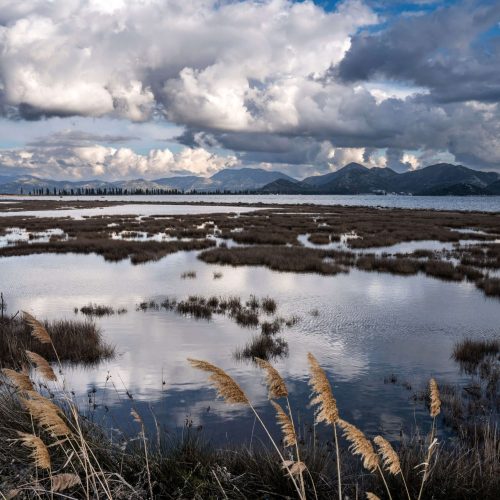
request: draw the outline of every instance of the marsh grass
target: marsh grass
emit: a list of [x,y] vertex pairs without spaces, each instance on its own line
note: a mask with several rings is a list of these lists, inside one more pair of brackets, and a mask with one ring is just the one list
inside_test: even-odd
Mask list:
[[465,366],[469,366],[475,368],[487,357],[492,356],[494,357],[500,355],[500,340],[496,339],[477,339],[467,338],[455,344],[453,352],[453,358],[459,363]]
[[[260,322],[259,314],[263,312],[268,315],[273,314],[277,308],[277,303],[274,299],[267,297],[260,299],[253,295],[243,304],[240,297],[233,296],[227,297],[212,296],[206,297],[197,295],[193,295],[179,301],[175,298],[168,298],[161,302],[153,300],[142,302],[135,309],[144,311],[164,309],[168,311],[172,311],[198,319],[210,320],[214,314],[222,315],[226,315],[235,321],[238,325],[249,328],[255,328],[259,326]],[[262,332],[273,333],[277,333],[283,324],[289,321],[281,318],[277,318],[272,322],[263,322],[262,327]]]
[[487,277],[487,278],[477,280],[477,284],[478,288],[482,289],[486,295],[491,296],[495,296],[500,297],[500,278]]
[[271,336],[266,334],[255,335],[243,348],[237,349],[234,353],[235,360],[252,360],[255,358],[260,358],[266,360],[270,360],[288,356],[288,344],[284,338]]
[[[111,315],[115,314],[115,311],[113,307],[109,306],[92,303],[90,303],[80,308],[81,313],[87,316],[94,316],[99,317]],[[122,309],[119,310],[122,311]]]
[[[74,320],[55,320],[41,322],[49,333],[61,361],[78,363],[93,364],[105,359],[113,358],[115,352],[114,347],[108,344],[103,340],[101,332],[94,322]],[[42,343],[31,335],[31,327],[19,317],[11,319],[6,317],[0,323],[0,365],[18,367],[27,362],[26,351],[31,351],[42,356],[49,361],[57,361],[52,344]]]
[[[255,362],[264,370],[272,407],[276,410],[277,428],[283,434],[280,441],[275,439],[246,394],[229,374],[206,361],[191,360],[191,365],[205,372],[223,399],[232,404],[240,404],[252,411],[269,441],[249,445],[216,447],[204,440],[202,434],[187,427],[180,436],[163,431],[161,426],[156,426],[156,436],[148,434],[138,411],[132,406],[130,418],[138,425],[138,435],[114,435],[112,440],[105,430],[80,413],[71,395],[63,389],[57,397],[51,396],[52,381],[35,393],[26,373],[4,371],[4,383],[0,387],[0,489],[6,497],[39,498],[176,498],[295,498],[304,499],[359,498],[371,491],[373,497],[412,498],[496,500],[500,484],[498,428],[491,428],[481,438],[467,442],[451,440],[438,443],[433,439],[434,422],[429,436],[416,435],[394,446],[379,436],[374,439],[375,447],[363,432],[341,419],[327,376],[315,359],[310,355],[312,385],[315,392],[314,403],[318,406],[317,421],[327,425],[341,425],[355,455],[350,454],[343,441],[334,451],[329,443],[315,435],[309,439],[300,438],[288,400],[288,390],[278,371],[261,359]],[[431,381],[429,395],[430,413],[435,419],[440,406],[437,384]],[[42,324],[37,324],[33,318],[35,340],[46,339],[56,344]],[[18,378],[24,380],[25,388],[20,392]],[[363,465],[376,473],[363,471]]]

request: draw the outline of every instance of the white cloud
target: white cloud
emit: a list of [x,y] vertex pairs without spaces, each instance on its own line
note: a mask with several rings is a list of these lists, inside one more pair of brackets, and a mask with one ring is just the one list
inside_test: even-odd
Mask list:
[[221,2],[217,0],[136,0],[111,2],[55,0],[49,4],[35,1],[31,7],[20,7],[6,1],[7,23],[0,28],[0,79],[4,87],[4,98],[7,104],[29,106],[29,111],[49,114],[99,116],[113,114],[137,121],[149,119],[155,105],[165,106],[166,115],[175,121],[231,130],[241,130],[259,126],[276,114],[278,122],[291,123],[286,116],[296,114],[295,99],[301,86],[312,76],[320,76],[341,60],[350,44],[350,35],[363,25],[375,22],[376,16],[358,0],[345,0],[334,13],[327,13],[310,1],[295,3],[288,0],[267,0],[260,2]]
[[[228,148],[243,158],[253,156],[252,163],[305,165],[320,169],[335,168],[351,158],[369,166],[382,166],[382,155],[369,155],[365,151],[389,149],[398,168],[415,168],[416,159],[402,156],[409,151],[449,152],[459,160],[482,166],[500,164],[500,108],[497,102],[450,102],[434,99],[431,84],[413,82],[411,77],[395,75],[400,65],[384,57],[388,49],[396,50],[404,62],[412,52],[412,36],[399,54],[397,39],[406,37],[406,32],[396,30],[394,36],[360,66],[368,62],[375,68],[371,76],[355,83],[341,78],[341,68],[351,52],[377,44],[391,28],[382,26],[375,34],[368,34],[363,27],[379,22],[375,13],[361,0],[344,0],[330,13],[312,1],[272,0],[62,0],[21,2],[0,0],[0,115],[32,120],[46,116],[97,117],[104,122],[117,118],[134,126],[173,122],[193,136],[209,156],[209,148]],[[440,36],[445,38],[444,48],[455,38],[465,47],[473,36],[451,28],[469,17],[457,6],[449,30],[438,30],[433,45],[418,38],[422,61],[430,49],[439,50]],[[159,161],[132,152],[108,153],[120,172],[127,153],[137,172],[149,172]],[[386,64],[396,69],[387,76],[379,75],[375,69]],[[206,161],[193,157],[189,163],[204,172]],[[163,150],[156,140],[141,149]],[[19,139],[4,140],[8,147],[19,146]],[[309,152],[302,151],[301,142],[310,144]],[[53,150],[53,165],[61,164]],[[285,152],[284,142],[292,146]],[[324,152],[327,143],[332,151]]]
[[152,149],[146,154],[139,154],[126,147],[115,148],[98,145],[89,145],[69,148],[57,147],[35,148],[31,150],[0,150],[0,166],[5,174],[11,171],[16,174],[20,172],[59,179],[89,179],[95,177],[111,180],[118,179],[143,177],[149,179],[187,174],[210,175],[222,169],[236,166],[239,162],[235,156],[222,156],[211,153],[202,148],[185,148],[175,154],[169,149]]

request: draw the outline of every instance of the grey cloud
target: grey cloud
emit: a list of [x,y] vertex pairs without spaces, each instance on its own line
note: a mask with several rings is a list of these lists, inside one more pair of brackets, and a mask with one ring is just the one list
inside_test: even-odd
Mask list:
[[[48,116],[120,117],[138,122],[160,117],[187,128],[177,141],[194,149],[228,149],[244,163],[273,163],[295,169],[305,165],[319,170],[330,168],[329,148],[364,148],[365,162],[370,163],[380,149],[388,149],[388,162],[399,169],[407,168],[404,151],[418,151],[422,156],[448,153],[469,161],[472,166],[500,166],[500,111],[497,103],[500,95],[500,47],[498,37],[476,42],[500,18],[499,2],[465,2],[408,18],[390,19],[387,27],[379,24],[379,31],[363,32],[363,28],[378,21],[372,11],[357,0],[341,1],[336,12],[326,13],[313,3],[284,1],[236,2],[173,0],[166,2],[129,1],[115,11],[106,2],[93,4],[84,0],[55,0],[49,4],[40,0],[26,4],[9,1],[0,16],[4,28],[0,37],[0,114],[19,120],[38,120]],[[91,134],[83,135],[74,132],[33,140],[29,147],[58,149],[64,160],[64,149],[98,143],[111,144],[135,141],[135,137]],[[381,79],[397,88],[411,84],[425,89],[429,94],[377,99],[369,86]],[[481,106],[466,101],[481,100]]]
[[135,136],[100,134],[91,133],[77,130],[67,131],[57,132],[45,137],[40,137],[27,143],[27,147],[75,147],[98,143],[111,144],[127,143],[131,141],[137,141],[141,139]]
[[498,24],[500,20],[500,4],[496,2],[469,1],[456,4],[422,15],[397,20],[392,26],[380,33],[370,34],[362,33],[354,37],[350,48],[345,57],[333,71],[339,77],[345,82],[368,81],[374,78],[386,78],[407,82],[430,89],[432,97],[437,101],[442,102],[476,100],[495,102],[500,99],[500,39],[499,35],[489,40],[477,40],[480,36]]

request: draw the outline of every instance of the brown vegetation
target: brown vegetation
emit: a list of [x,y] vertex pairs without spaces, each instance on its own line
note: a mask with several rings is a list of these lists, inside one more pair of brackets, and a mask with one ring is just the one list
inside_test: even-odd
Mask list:
[[49,361],[58,361],[53,348],[57,350],[60,361],[77,362],[92,364],[104,359],[112,357],[114,353],[114,348],[103,341],[101,332],[94,323],[88,321],[64,320],[46,321],[41,324],[49,333],[53,343],[43,343],[32,336],[32,327],[18,316],[12,319],[7,317],[0,321],[0,366],[10,366],[17,367],[27,362],[26,351],[30,351],[42,356]]

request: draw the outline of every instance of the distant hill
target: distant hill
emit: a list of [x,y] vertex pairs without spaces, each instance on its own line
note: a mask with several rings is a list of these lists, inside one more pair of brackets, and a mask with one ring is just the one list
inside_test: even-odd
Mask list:
[[194,191],[213,192],[228,192],[255,191],[267,184],[279,179],[287,180],[293,182],[298,182],[291,177],[278,171],[271,171],[255,168],[241,168],[239,169],[225,169],[207,178],[200,176],[179,176],[163,178],[152,180],[139,179],[119,181],[90,180],[86,181],[57,181],[28,175],[14,176],[0,176],[0,194],[26,194],[35,190],[49,190],[50,193],[64,191],[68,193],[87,190],[91,190],[109,193],[119,191],[130,193],[140,190],[145,191],[171,191],[190,192]]
[[347,194],[392,193],[418,195],[483,195],[500,194],[500,174],[493,172],[485,172],[473,170],[461,165],[443,164],[437,164],[413,171],[402,173],[398,173],[388,168],[368,168],[356,163],[351,163],[336,171],[328,174],[309,177],[291,187],[287,184],[271,183],[262,188],[260,192],[273,193],[290,193]]
[[295,180],[282,179],[278,179],[270,183],[260,189],[260,192],[265,193],[296,194],[306,194],[306,192],[312,192],[312,188],[310,188],[303,183]]
[[117,181],[90,180],[84,181],[57,181],[29,175],[13,176],[0,175],[0,194],[13,194],[43,192],[73,194],[86,193],[99,194],[122,193],[207,192],[248,192],[286,194],[344,194],[393,193],[419,195],[500,195],[500,174],[473,170],[461,165],[443,164],[436,164],[418,170],[402,173],[398,173],[388,168],[369,168],[357,163],[351,163],[337,171],[322,175],[308,177],[301,181],[295,179],[281,172],[254,168],[225,169],[209,177],[191,175],[161,178],[153,180],[140,179]]

